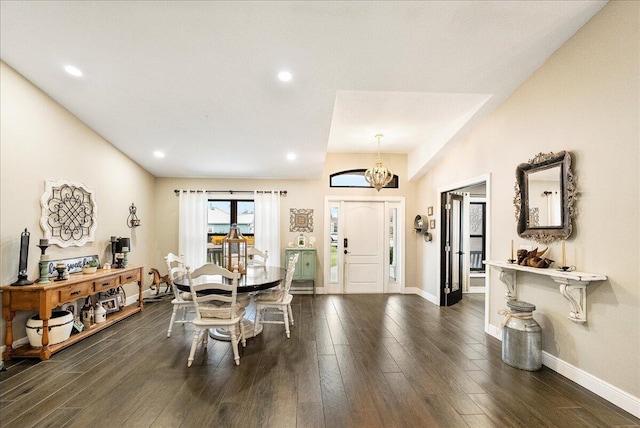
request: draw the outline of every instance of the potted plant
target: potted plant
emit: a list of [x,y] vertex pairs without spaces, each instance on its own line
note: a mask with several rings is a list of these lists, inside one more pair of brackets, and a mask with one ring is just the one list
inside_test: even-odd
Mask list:
[[91,274],[96,273],[98,267],[98,263],[96,260],[92,260],[88,262],[82,267],[82,272],[85,274]]

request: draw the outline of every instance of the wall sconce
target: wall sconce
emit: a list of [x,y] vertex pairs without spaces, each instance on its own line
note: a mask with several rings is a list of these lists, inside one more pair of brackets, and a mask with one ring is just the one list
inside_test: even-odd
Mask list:
[[136,215],[137,208],[135,206],[133,202],[132,204],[129,208],[129,215],[127,219],[127,224],[129,228],[133,228],[137,227],[141,225],[141,222]]

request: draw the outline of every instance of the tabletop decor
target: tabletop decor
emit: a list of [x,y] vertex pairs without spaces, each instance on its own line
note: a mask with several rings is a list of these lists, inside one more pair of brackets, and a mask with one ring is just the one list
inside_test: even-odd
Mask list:
[[537,247],[531,251],[527,251],[526,249],[519,249],[517,252],[517,261],[518,265],[523,266],[527,266],[537,268],[548,268],[555,261],[550,259],[542,256],[548,251],[548,247],[541,251],[539,251]]
[[240,274],[245,274],[247,265],[247,240],[238,229],[236,223],[231,225],[229,233],[224,237],[222,247],[223,267],[232,272],[237,268]]
[[83,265],[82,270],[83,274],[91,274],[96,273],[98,266],[98,262],[95,260],[91,260],[89,261]]
[[97,208],[94,191],[82,184],[73,183],[67,180],[45,181],[45,191],[40,200],[42,209],[40,224],[45,234],[45,238],[49,240],[50,244],[57,245],[64,248],[70,246],[81,246],[88,242],[94,241],[94,233],[97,226]]
[[17,280],[10,285],[14,286],[29,285],[34,283],[28,280],[27,274],[28,256],[28,248],[29,244],[30,234],[26,228],[21,235],[20,252],[18,272],[18,276]]

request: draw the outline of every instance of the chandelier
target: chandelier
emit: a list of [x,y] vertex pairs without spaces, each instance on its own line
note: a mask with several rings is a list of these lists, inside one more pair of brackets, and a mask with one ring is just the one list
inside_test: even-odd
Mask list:
[[382,164],[380,157],[380,138],[384,135],[380,134],[375,135],[378,142],[378,157],[376,163],[374,167],[366,170],[364,176],[367,182],[379,192],[381,188],[387,185],[393,178],[393,174],[391,170]]

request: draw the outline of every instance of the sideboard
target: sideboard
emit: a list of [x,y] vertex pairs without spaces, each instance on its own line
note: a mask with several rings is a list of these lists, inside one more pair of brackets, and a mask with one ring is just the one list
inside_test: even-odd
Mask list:
[[[316,296],[316,248],[287,248],[285,251],[285,261],[297,253],[299,258],[294,272],[293,281],[312,281],[312,288],[308,291],[312,291],[313,295]],[[291,289],[292,293],[309,290],[307,288],[292,286]]]
[[[144,266],[130,266],[125,268],[116,268],[107,270],[99,269],[95,274],[72,273],[67,280],[59,281],[52,281],[46,284],[35,284],[23,286],[2,285],[2,314],[6,324],[5,349],[3,355],[5,360],[15,357],[39,358],[43,360],[49,359],[52,354],[108,327],[113,324],[143,310],[142,282]],[[138,300],[137,305],[127,306],[117,312],[108,314],[107,321],[72,335],[66,341],[53,345],[49,345],[48,325],[53,309],[65,303],[71,302],[113,289],[125,284],[135,282],[138,286]],[[26,345],[13,348],[13,320],[17,311],[37,311],[39,316],[43,323],[42,348],[36,348]]]

